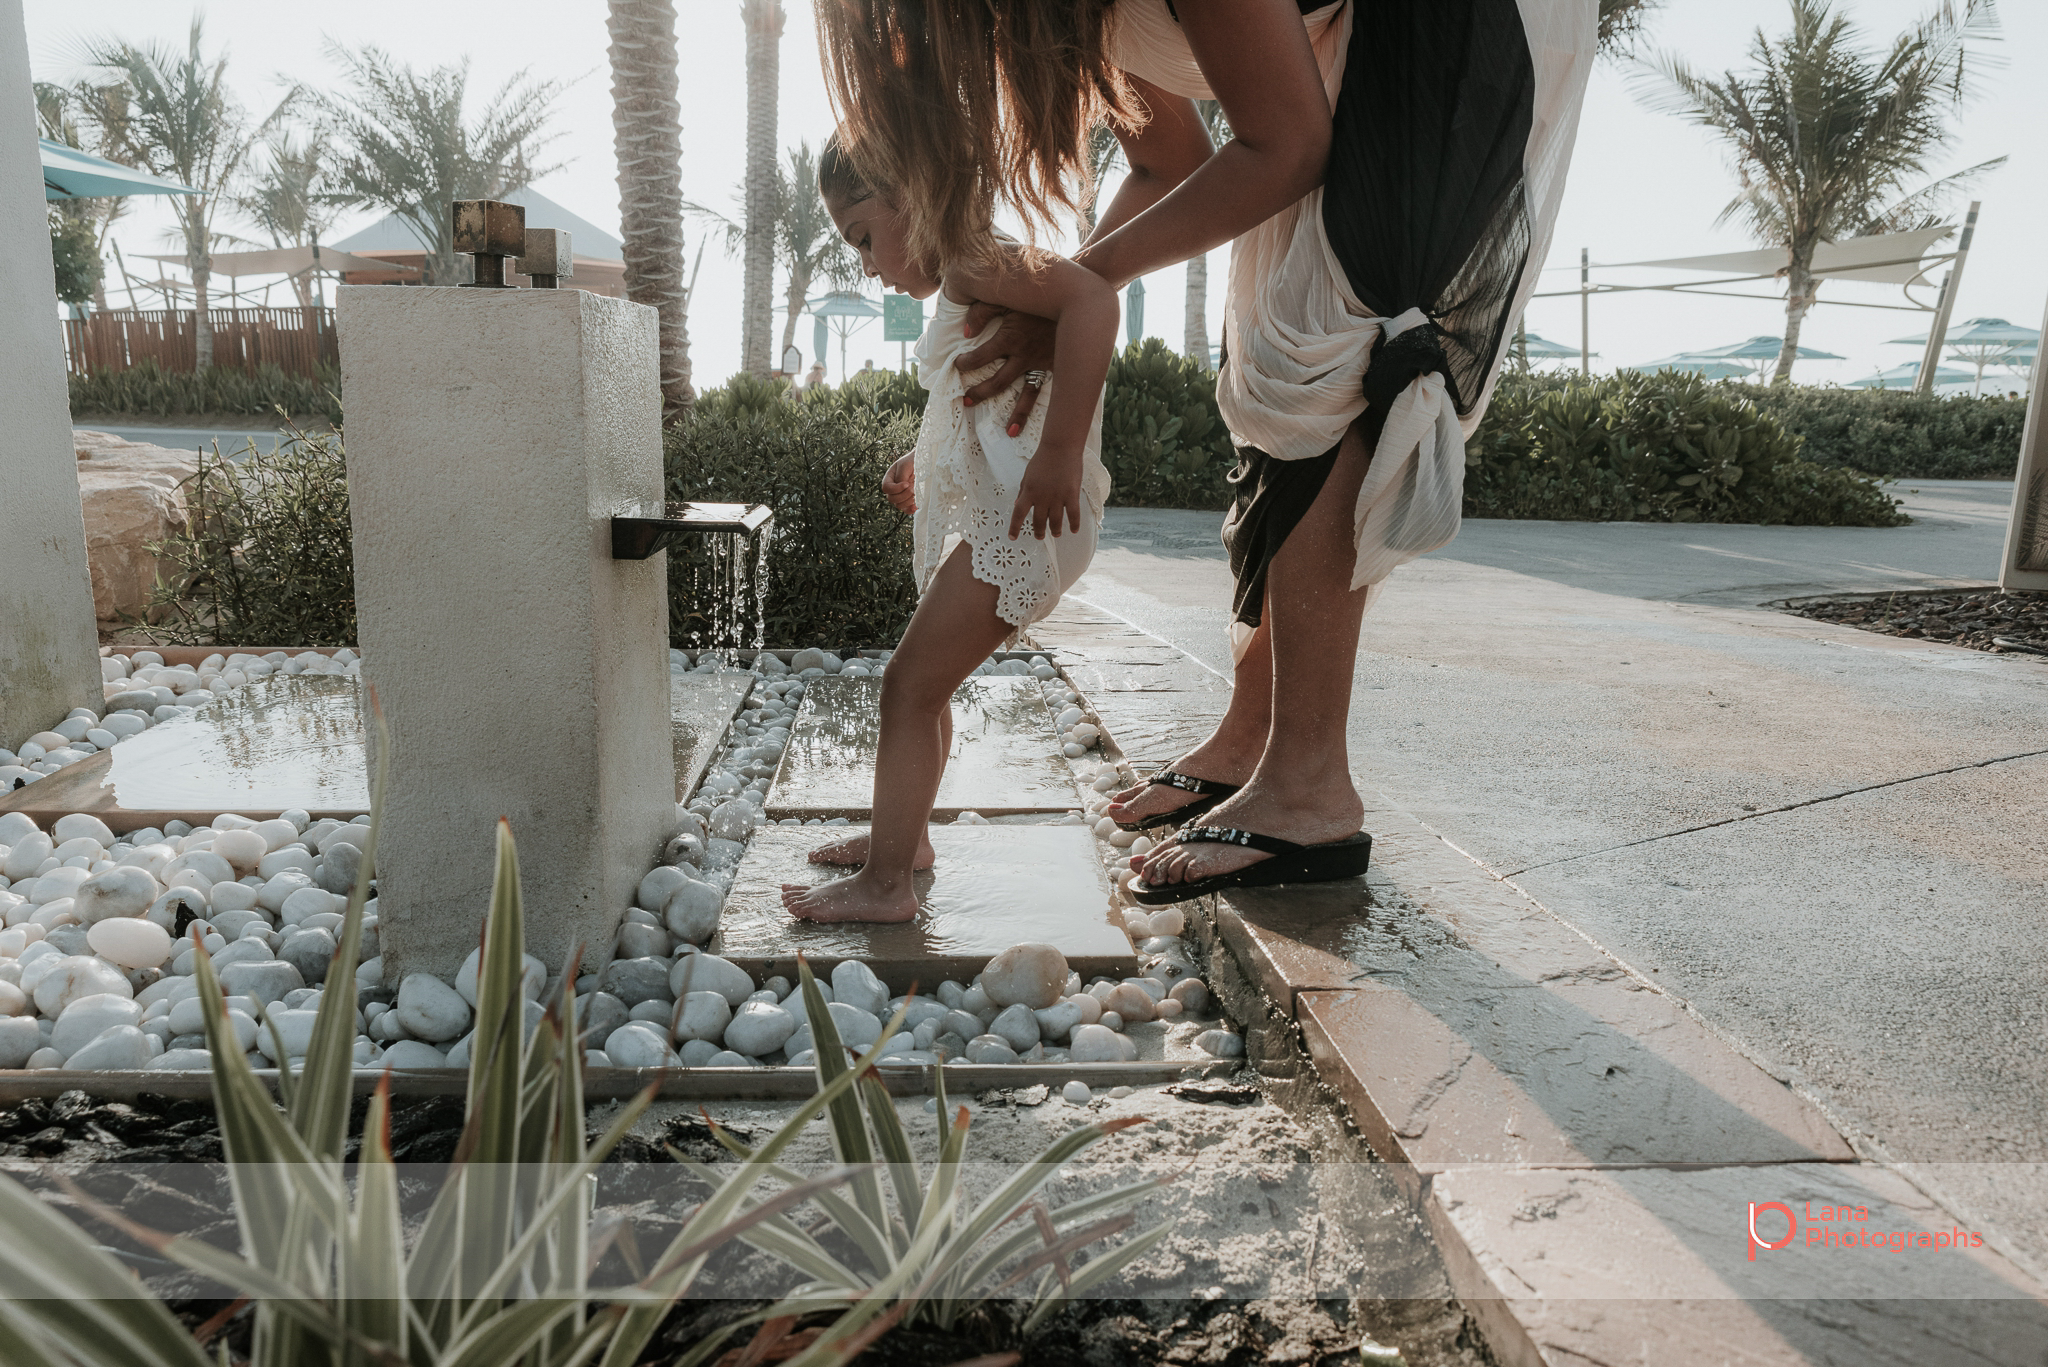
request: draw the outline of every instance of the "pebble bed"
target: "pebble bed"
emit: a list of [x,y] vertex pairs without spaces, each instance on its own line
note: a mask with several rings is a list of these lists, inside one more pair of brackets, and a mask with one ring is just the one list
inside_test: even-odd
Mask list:
[[0,791],[12,791],[117,744],[157,724],[176,718],[271,675],[330,674],[352,677],[360,675],[360,659],[346,647],[330,656],[318,652],[212,655],[196,666],[167,666],[159,653],[144,650],[128,656],[114,655],[101,658],[105,698],[101,709],[76,708],[49,730],[32,735],[16,752],[0,746]]
[[[97,816],[67,814],[46,834],[21,812],[0,819],[0,1069],[202,1070],[208,1067],[190,934],[196,926],[222,985],[230,1023],[253,1065],[268,1068],[307,1049],[350,890],[360,878],[369,817],[314,821],[301,810],[261,821],[225,813],[196,828],[179,821],[117,836]],[[753,688],[698,790],[678,813],[683,828],[639,885],[608,962],[575,983],[592,1067],[807,1067],[813,1060],[811,1027],[795,984],[777,976],[758,983],[743,968],[702,948],[711,939],[809,680],[832,674],[869,677],[886,671],[888,656],[845,658],[813,649],[752,660]],[[1143,958],[1139,977],[1083,983],[1051,945],[1019,945],[1001,953],[970,983],[948,982],[908,1005],[901,1031],[884,1042],[882,1058],[902,1064],[1135,1062],[1140,1050],[1132,1029],[1174,1030],[1212,1058],[1241,1057],[1243,1038],[1224,1024],[1192,1030],[1214,1007],[1185,942],[1180,909],[1123,913]],[[354,653],[211,657],[197,667],[167,667],[153,651],[106,659],[107,712],[80,711],[9,758],[26,783],[273,672],[359,673]],[[358,1067],[412,1069],[466,1067],[476,992],[476,952],[449,982],[421,972],[387,984],[381,970],[373,876],[355,990]],[[903,1002],[862,963],[845,962],[820,987],[842,1040],[866,1048]],[[1056,713],[1067,758],[1083,761],[1102,736],[1047,658],[990,660],[975,673],[1034,677]],[[1146,849],[1099,814],[1121,777],[1107,764],[1092,778],[1096,800],[1061,820],[1095,824],[1115,859]],[[552,985],[545,964],[529,955],[524,985],[530,1030]],[[673,673],[734,669],[727,658],[670,652]],[[1072,1082],[1065,1099],[1086,1105],[1089,1088]]]
[[2012,653],[2048,656],[2048,592],[2008,592],[1992,590],[1938,594],[1878,595],[1816,599],[1783,605],[1793,614],[1904,638],[1919,638],[1996,653]]

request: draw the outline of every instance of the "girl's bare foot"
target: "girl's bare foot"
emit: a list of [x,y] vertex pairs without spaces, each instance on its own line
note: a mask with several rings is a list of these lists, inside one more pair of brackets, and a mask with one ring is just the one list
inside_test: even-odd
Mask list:
[[[1338,841],[1360,829],[1365,809],[1348,780],[1337,786],[1318,791],[1290,791],[1282,795],[1254,783],[1204,815],[1197,824],[1208,827],[1235,828],[1309,845]],[[1224,843],[1177,844],[1169,841],[1147,855],[1130,858],[1129,864],[1148,885],[1157,886],[1200,880],[1235,871],[1272,856],[1259,851]]]
[[[865,832],[818,848],[809,853],[809,862],[822,865],[860,867],[867,863],[871,837]],[[913,870],[921,871],[932,868],[935,862],[935,853],[927,833],[921,840],[912,864]]]
[[782,884],[783,906],[796,918],[820,922],[900,923],[914,919],[919,909],[914,889],[908,878],[889,886],[881,878],[871,878],[864,872],[815,886]]

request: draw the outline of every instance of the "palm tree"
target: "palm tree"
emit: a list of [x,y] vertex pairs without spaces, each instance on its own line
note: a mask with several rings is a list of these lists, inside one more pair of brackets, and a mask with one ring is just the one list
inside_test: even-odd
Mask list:
[[[1208,288],[1207,253],[1192,257],[1187,263],[1184,316],[1184,354],[1202,370],[1210,369],[1210,346],[1206,315]],[[1197,108],[1213,147],[1231,141],[1232,136],[1227,117],[1216,100],[1197,100]]]
[[853,288],[862,278],[857,258],[839,233],[818,190],[816,155],[805,141],[788,153],[788,170],[777,174],[776,246],[788,275],[785,297],[785,322],[778,357],[792,347],[797,321],[813,284],[821,279],[835,288]]
[[1626,53],[1640,36],[1650,12],[1662,4],[1664,0],[1600,0],[1598,23],[1598,48],[1603,53]]
[[[318,241],[340,211],[328,186],[330,151],[321,135],[317,132],[301,141],[284,132],[269,143],[269,161],[251,186],[234,200],[237,210],[267,235],[275,247],[306,246]],[[302,305],[312,303],[309,281],[302,275],[291,278]]]
[[[772,240],[776,257],[787,274],[785,293],[785,318],[778,358],[793,345],[796,326],[813,285],[821,281],[835,288],[854,288],[863,279],[857,258],[840,235],[818,190],[817,155],[806,141],[787,153],[787,170],[778,168],[773,184],[772,212]],[[684,209],[720,225],[728,256],[743,253],[751,241],[745,225],[705,205],[687,202]]]
[[694,400],[688,351],[687,290],[683,277],[684,238],[675,7],[672,0],[608,0],[609,58],[613,76],[614,128],[628,299],[654,307],[658,318],[660,378],[666,419],[675,422],[686,416]]
[[778,218],[776,210],[778,171],[776,151],[779,44],[787,17],[780,0],[742,0],[740,11],[746,33],[747,110],[741,368],[764,378],[772,368],[769,347]]
[[91,40],[85,44],[85,61],[115,77],[110,85],[85,87],[85,114],[124,161],[195,188],[197,194],[169,197],[194,289],[195,362],[201,371],[213,364],[214,341],[208,310],[213,220],[232,187],[255,140],[282,116],[291,96],[254,129],[225,87],[226,56],[204,56],[202,19],[194,15],[183,52],[161,44]]
[[404,222],[426,249],[424,284],[459,284],[468,267],[453,251],[451,215],[456,200],[500,197],[559,167],[531,165],[528,156],[553,138],[545,131],[561,88],[558,82],[529,80],[522,71],[507,79],[472,122],[466,114],[468,59],[420,73],[373,45],[353,50],[331,43],[327,52],[340,66],[347,85],[341,91],[305,93],[334,149],[331,193],[342,203],[381,207]]
[[1815,301],[1818,285],[1810,270],[1817,245],[1849,236],[1932,226],[1947,195],[2004,160],[1987,162],[1908,191],[1952,136],[1950,117],[1963,103],[1978,60],[1974,45],[1996,27],[1992,0],[1944,0],[1924,19],[1877,54],[1856,50],[1857,29],[1847,18],[1832,14],[1830,0],[1789,0],[1792,30],[1778,39],[1758,30],[1750,43],[1751,71],[1708,78],[1671,53],[1656,58],[1649,102],[1720,134],[1732,150],[1742,188],[1719,221],[1740,220],[1764,243],[1788,250],[1786,328],[1773,382],[1788,384],[1804,317]]

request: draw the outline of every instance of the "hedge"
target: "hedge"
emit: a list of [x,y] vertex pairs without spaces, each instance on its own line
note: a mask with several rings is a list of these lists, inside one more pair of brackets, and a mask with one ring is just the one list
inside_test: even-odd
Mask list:
[[1920,397],[1907,391],[1888,389],[1853,390],[1805,386],[1743,386],[1758,407],[1804,439],[1803,456],[1810,461],[1898,478],[2011,478],[2015,475],[2026,400],[2003,396]]
[[102,370],[69,377],[70,410],[74,418],[131,414],[164,417],[187,415],[249,415],[273,417],[279,409],[296,416],[320,418],[335,426],[341,423],[339,370],[327,365],[312,377],[287,375],[274,365],[259,366],[254,372],[221,365],[194,372],[167,371],[151,359],[123,371]]

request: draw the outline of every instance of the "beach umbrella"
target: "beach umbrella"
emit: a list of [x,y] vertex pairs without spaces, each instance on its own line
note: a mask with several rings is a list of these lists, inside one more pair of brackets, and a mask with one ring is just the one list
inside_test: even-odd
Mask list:
[[[1692,369],[1704,374],[1709,372],[1683,362],[1709,362],[1713,361],[1741,363],[1747,373],[1760,377],[1775,366],[1782,349],[1782,338],[1772,335],[1758,335],[1740,343],[1717,348],[1690,350],[1657,365],[1677,369]],[[1839,360],[1840,356],[1813,348],[1799,347],[1795,349],[1795,358],[1805,360]],[[1726,373],[1715,376],[1719,378],[1731,378]]]
[[[1527,357],[1531,360],[1577,360],[1581,355],[1579,347],[1566,346],[1553,342],[1530,331],[1524,335]],[[1510,348],[1521,346],[1523,339],[1518,339]]]
[[188,195],[200,193],[190,187],[164,180],[145,172],[48,140],[39,140],[39,154],[44,176],[46,200],[115,197],[147,194]]
[[[1848,387],[1865,388],[1883,388],[1911,390],[1919,377],[1920,363],[1915,361],[1894,366],[1862,379],[1848,382]],[[1970,372],[1938,366],[1935,375],[1935,385],[1945,385],[1967,383],[1972,379]]]
[[1752,366],[1734,361],[1704,358],[1694,355],[1681,354],[1629,368],[1650,372],[1666,370],[1699,374],[1705,378],[1715,380],[1752,378],[1756,372]]
[[[2030,365],[2040,338],[2039,331],[1996,318],[1976,318],[1967,321],[1961,328],[1949,331],[1945,337],[1950,359],[1973,365],[1976,373],[1976,389],[1981,392],[1983,372],[1987,365],[2008,365],[2018,368]],[[1929,337],[1891,339],[1891,343],[1925,347]]]
[[852,291],[831,291],[816,300],[806,302],[806,309],[815,319],[814,353],[822,359],[827,348],[827,329],[837,333],[840,340],[842,383],[847,379],[846,338],[851,332],[882,316],[882,308]]

